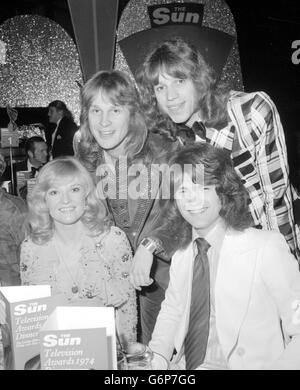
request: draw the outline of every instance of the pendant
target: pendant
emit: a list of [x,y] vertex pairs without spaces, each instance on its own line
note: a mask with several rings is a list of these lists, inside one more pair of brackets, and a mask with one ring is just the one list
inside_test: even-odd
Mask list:
[[71,289],[72,293],[74,294],[78,293],[79,290],[77,285],[74,284]]
[[87,298],[91,298],[89,299],[93,298],[93,295],[91,291],[88,291],[86,295],[87,295]]

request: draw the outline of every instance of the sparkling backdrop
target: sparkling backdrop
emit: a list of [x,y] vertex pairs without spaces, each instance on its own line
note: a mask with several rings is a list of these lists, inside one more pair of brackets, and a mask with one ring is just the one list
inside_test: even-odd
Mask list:
[[52,101],[58,99],[65,102],[74,115],[76,122],[79,123],[80,107],[80,90],[77,82],[82,85],[83,81],[77,49],[72,39],[62,27],[50,19],[36,15],[20,15],[5,21],[0,27],[0,38],[6,45],[6,52],[5,63],[0,64],[0,106],[4,107],[8,104],[14,107],[26,106],[31,107],[45,107]]
[[[174,3],[174,0],[130,0],[123,12],[121,16],[117,34],[117,42],[137,32],[151,28],[150,20],[148,15],[147,6],[152,5]],[[236,36],[236,32],[235,23],[231,12],[227,4],[222,0],[177,0],[176,3],[188,3],[188,2],[204,4],[203,26],[216,29],[222,31],[231,35]],[[243,90],[243,86],[238,47],[236,40],[232,49],[222,73],[221,80],[226,82],[234,89],[239,90]],[[115,61],[115,68],[131,73],[124,57],[118,44],[117,43]]]

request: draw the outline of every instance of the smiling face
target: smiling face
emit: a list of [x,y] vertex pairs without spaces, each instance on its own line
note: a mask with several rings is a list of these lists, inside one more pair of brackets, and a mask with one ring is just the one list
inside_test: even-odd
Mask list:
[[69,225],[77,223],[80,219],[84,213],[85,209],[86,190],[82,184],[78,183],[78,180],[71,178],[64,178],[57,181],[50,187],[46,193],[46,204],[49,210],[49,213],[53,219],[55,224]]
[[107,151],[108,153],[113,152],[115,155],[117,151],[122,154],[125,142],[129,129],[130,113],[128,108],[111,102],[100,90],[95,96],[88,111],[88,120],[90,129],[93,136],[94,136],[100,147]]
[[35,142],[34,145],[34,152],[30,151],[31,150],[28,151],[29,159],[32,165],[38,167],[45,164],[47,162],[48,158],[48,148],[46,143],[44,142]]
[[198,102],[196,89],[191,79],[187,78],[185,79],[175,78],[165,73],[159,75],[158,84],[154,87],[154,91],[157,101],[159,109],[166,114],[176,123],[182,123],[188,121],[198,109],[197,101]]
[[176,192],[176,200],[177,206],[183,218],[195,228],[199,235],[204,236],[217,224],[221,217],[220,217],[219,213],[221,209],[221,202],[215,190],[215,185],[194,184],[189,174],[184,174],[183,179],[181,184]]

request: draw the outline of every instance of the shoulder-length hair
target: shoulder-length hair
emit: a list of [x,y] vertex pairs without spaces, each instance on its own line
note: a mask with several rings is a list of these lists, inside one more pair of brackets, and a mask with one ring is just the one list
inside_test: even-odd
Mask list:
[[49,213],[49,210],[46,204],[46,194],[49,189],[62,179],[76,179],[82,186],[85,190],[86,200],[85,210],[81,218],[82,222],[86,227],[90,231],[91,235],[96,235],[101,233],[109,228],[109,224],[105,207],[96,196],[95,189],[91,176],[78,160],[72,157],[62,157],[53,160],[45,165],[41,170],[38,175],[36,183],[32,191],[27,197],[28,207],[28,219],[29,233],[32,241],[38,244],[43,244],[49,241],[53,235],[54,231],[54,225],[53,220]]
[[147,56],[141,68],[137,71],[136,78],[140,94],[142,105],[149,131],[159,132],[167,135],[174,140],[176,133],[176,126],[166,114],[160,112],[154,92],[154,88],[158,83],[160,73],[165,73],[175,78],[184,79],[191,79],[198,93],[198,106],[202,120],[207,127],[223,128],[228,122],[227,105],[229,94],[228,88],[222,83],[218,83],[213,71],[208,65],[199,51],[179,37],[175,37],[162,43]]
[[91,172],[95,171],[98,165],[102,155],[102,149],[95,139],[91,132],[89,125],[88,116],[89,110],[95,97],[100,91],[108,98],[111,103],[127,107],[130,113],[129,126],[125,147],[126,155],[131,158],[138,154],[142,149],[145,143],[147,136],[147,129],[145,121],[141,113],[139,98],[136,88],[133,82],[126,74],[120,71],[115,70],[113,71],[101,71],[95,74],[84,86],[81,91],[81,105],[80,128],[80,141],[76,148],[78,157]]
[[[165,222],[160,231],[161,236],[164,240],[168,239],[173,240],[178,249],[186,247],[191,242],[191,227],[182,217],[177,206],[175,194],[184,172],[191,173],[193,182],[197,182],[199,177],[197,174],[197,166],[203,167],[204,177],[204,185],[215,185],[216,192],[219,197],[221,204],[220,216],[228,227],[241,231],[252,225],[252,219],[249,207],[250,198],[248,193],[241,180],[234,169],[229,153],[224,150],[205,143],[197,143],[197,144],[183,148],[172,156],[168,162],[169,167],[179,166],[181,168],[173,171],[176,173],[170,176],[170,183],[171,191],[169,201],[165,204],[163,213]],[[192,168],[186,171],[187,167]]]

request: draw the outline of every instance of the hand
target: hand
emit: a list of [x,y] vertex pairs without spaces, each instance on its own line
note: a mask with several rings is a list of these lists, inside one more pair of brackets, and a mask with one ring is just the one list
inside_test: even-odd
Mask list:
[[153,254],[143,246],[140,245],[137,250],[133,258],[133,261],[130,273],[130,281],[134,288],[141,291],[141,286],[148,286],[152,284],[154,279],[150,278],[150,273],[153,261]]
[[122,297],[117,296],[115,297],[110,297],[107,302],[106,305],[107,306],[115,307],[117,308],[121,306],[122,304],[126,302],[126,299]]

